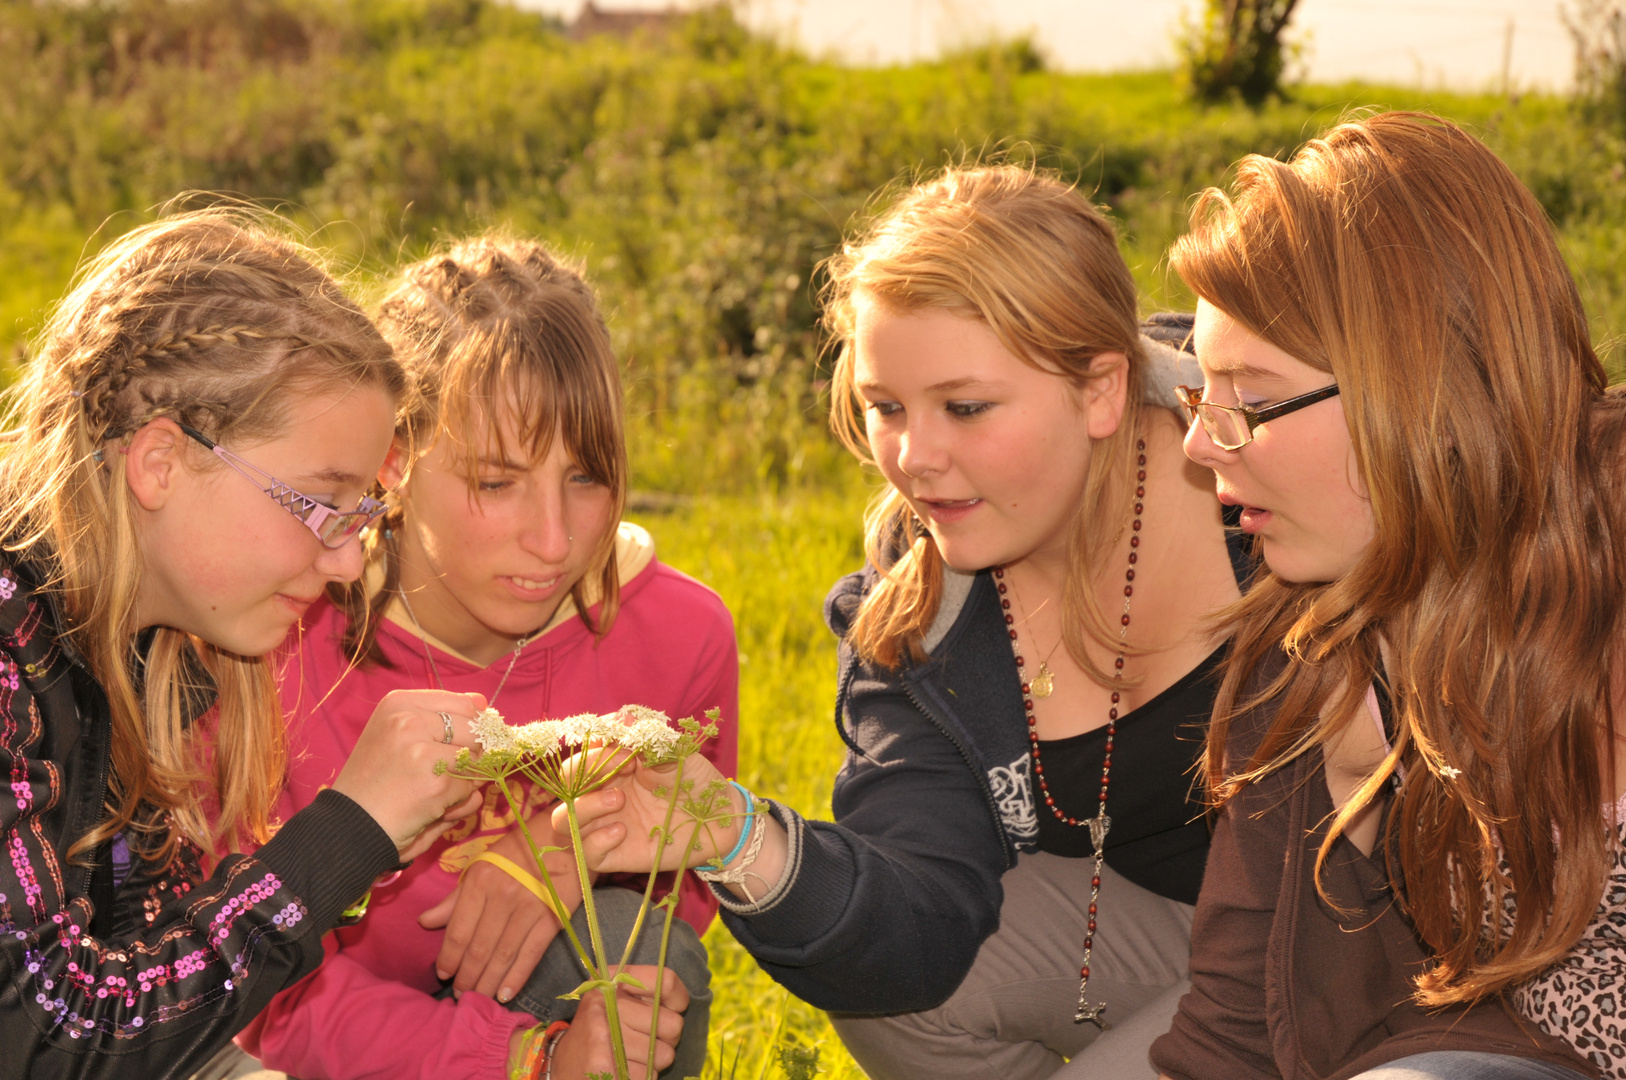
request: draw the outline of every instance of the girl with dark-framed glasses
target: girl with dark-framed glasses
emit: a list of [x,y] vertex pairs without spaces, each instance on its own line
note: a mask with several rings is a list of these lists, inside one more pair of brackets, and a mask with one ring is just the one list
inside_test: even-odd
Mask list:
[[1626,968],[1626,751],[1619,730],[1626,540],[1621,493],[1626,402],[1608,390],[1576,288],[1542,207],[1492,151],[1458,127],[1431,116],[1389,113],[1340,124],[1287,161],[1245,158],[1232,193],[1206,192],[1170,261],[1200,298],[1195,331],[1206,387],[1187,396],[1189,457],[1214,471],[1220,499],[1238,507],[1270,570],[1224,621],[1234,635],[1205,755],[1205,781],[1221,811],[1194,927],[1191,992],[1151,1056],[1167,1077],[1549,1080],[1626,1076],[1617,994]]

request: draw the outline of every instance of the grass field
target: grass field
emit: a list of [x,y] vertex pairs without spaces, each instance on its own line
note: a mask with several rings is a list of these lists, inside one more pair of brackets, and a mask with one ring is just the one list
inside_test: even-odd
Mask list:
[[1430,109],[1466,124],[1509,162],[1553,218],[1603,342],[1626,326],[1626,168],[1622,130],[1553,95],[1462,94],[1365,85],[1301,86],[1260,108],[1193,105],[1167,71],[1098,76],[1048,71],[1023,49],[998,42],[935,62],[885,69],[844,68],[752,37],[721,7],[707,9],[665,39],[568,41],[548,20],[492,0],[33,0],[0,7],[0,279],[0,357],[16,357],[82,254],[146,219],[183,191],[228,193],[283,210],[368,294],[395,266],[449,238],[495,225],[538,236],[580,258],[601,292],[628,379],[636,486],[691,495],[837,483],[844,468],[822,429],[818,265],[882,188],[950,162],[1000,153],[1052,167],[1108,209],[1149,311],[1191,304],[1162,255],[1184,227],[1190,198],[1249,152],[1283,156],[1352,109]]
[[[842,757],[842,745],[833,723],[835,641],[822,622],[822,601],[834,579],[862,563],[861,517],[865,494],[856,464],[850,487],[789,497],[705,497],[671,513],[632,516],[652,531],[662,559],[716,588],[735,615],[741,655],[741,731],[739,779],[755,792],[787,802],[808,816],[828,818],[831,782]],[[706,938],[713,969],[712,1049],[707,1075],[754,1080],[760,1075],[778,1076],[775,1035],[783,1047],[820,1050],[819,1067],[836,1078],[862,1076],[833,1035],[822,1014],[790,997],[762,972],[719,922]]]

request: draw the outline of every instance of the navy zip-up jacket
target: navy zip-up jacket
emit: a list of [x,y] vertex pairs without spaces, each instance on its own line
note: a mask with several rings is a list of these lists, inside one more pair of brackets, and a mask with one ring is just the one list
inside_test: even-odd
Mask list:
[[[769,974],[800,998],[824,1010],[877,1014],[921,1011],[944,1003],[964,980],[983,941],[998,927],[1003,895],[1000,879],[1038,835],[1021,691],[991,573],[946,575],[943,604],[925,639],[929,660],[897,671],[862,661],[845,642],[847,630],[876,573],[870,567],[840,579],[826,599],[825,622],[842,639],[835,719],[850,752],[834,783],[833,822],[809,821],[781,803],[769,804],[789,835],[789,858],[779,883],[752,905],[715,886],[724,923]],[[1152,317],[1143,328],[1152,362],[1149,399],[1173,407],[1173,383],[1202,381],[1189,354],[1192,316],[1173,313]],[[1241,548],[1232,547],[1239,580],[1246,575]]]
[[[721,894],[725,924],[766,970],[793,993],[819,1008],[856,1013],[910,1012],[934,1007],[949,998],[968,972],[982,941],[997,928],[1003,896],[1000,878],[1036,833],[1020,688],[990,574],[972,577],[957,611],[946,611],[928,639],[932,654],[926,662],[896,671],[860,660],[843,640],[836,720],[851,751],[835,782],[831,805],[836,822],[809,821],[779,803],[772,810],[790,834],[790,853],[785,872],[774,890],[753,906]],[[826,622],[843,638],[875,571],[866,568],[839,581],[826,601]]]

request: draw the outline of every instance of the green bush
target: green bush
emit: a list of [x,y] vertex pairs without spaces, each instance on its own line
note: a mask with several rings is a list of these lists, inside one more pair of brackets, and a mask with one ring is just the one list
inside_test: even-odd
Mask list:
[[0,7],[0,269],[0,357],[15,357],[80,256],[188,189],[235,193],[285,209],[349,270],[364,293],[395,265],[454,235],[500,223],[534,233],[583,258],[602,292],[628,376],[636,485],[675,492],[737,491],[828,483],[846,467],[823,427],[816,268],[880,187],[956,160],[999,153],[1038,161],[1077,181],[1115,216],[1149,309],[1187,305],[1191,298],[1163,272],[1163,251],[1183,229],[1190,194],[1219,181],[1244,152],[1284,155],[1351,106],[1428,107],[1469,124],[1510,160],[1552,213],[1601,327],[1622,325],[1626,296],[1613,255],[1626,215],[1620,139],[1556,98],[1429,94],[1363,86],[1307,87],[1256,108],[1192,105],[1167,73],[1087,77],[1050,72],[1030,42],[996,43],[909,68],[855,69],[813,60],[746,33],[722,7],[705,10],[667,36],[570,42],[550,20],[486,0],[21,0]]
[[1298,0],[1206,0],[1201,15],[1194,19],[1188,15],[1177,43],[1181,58],[1181,71],[1193,95],[1201,101],[1216,102],[1236,98],[1255,106],[1280,93],[1283,76],[1293,49],[1282,39]]

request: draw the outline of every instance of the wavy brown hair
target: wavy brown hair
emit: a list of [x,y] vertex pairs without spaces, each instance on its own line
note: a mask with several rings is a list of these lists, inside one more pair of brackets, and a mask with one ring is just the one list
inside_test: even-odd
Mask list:
[[[1568,953],[1594,913],[1612,857],[1613,830],[1603,811],[1613,794],[1611,676],[1621,625],[1626,548],[1616,496],[1626,412],[1606,388],[1577,291],[1540,205],[1488,148],[1452,124],[1422,114],[1384,114],[1339,125],[1283,163],[1254,155],[1240,162],[1233,194],[1205,191],[1171,260],[1194,291],[1259,337],[1337,379],[1359,472],[1369,492],[1376,536],[1351,570],[1333,583],[1293,583],[1268,575],[1229,613],[1234,640],[1210,731],[1205,774],[1218,802],[1356,723],[1364,688],[1382,674],[1393,699],[1393,753],[1332,821],[1317,868],[1346,824],[1379,793],[1399,763],[1407,770],[1383,840],[1406,911],[1438,960],[1417,981],[1419,1001],[1430,1006],[1473,1000],[1531,977]],[[1275,716],[1251,761],[1225,761],[1230,721],[1258,706]],[[1518,900],[1510,930],[1502,925],[1503,902]]]
[[[464,468],[471,493],[477,492],[479,454],[491,450],[508,457],[500,421],[509,408],[518,419],[516,435],[527,459],[545,458],[557,431],[578,466],[613,492],[613,523],[625,510],[627,482],[623,397],[617,360],[595,295],[579,266],[560,258],[539,242],[494,233],[454,243],[448,250],[405,267],[377,308],[376,323],[411,375],[413,394],[397,428],[397,443],[409,450],[426,450],[445,437]],[[369,559],[382,570],[383,587],[370,594],[365,582],[329,587],[348,616],[343,647],[356,662],[383,663],[375,631],[400,582],[395,536],[411,496],[405,492],[395,503],[369,549]],[[615,558],[616,530],[613,525],[599,541],[588,571],[570,592],[584,625],[600,638],[611,629],[618,609],[620,580]],[[596,618],[589,608],[589,581],[596,580],[600,608]]]
[[[206,849],[266,840],[268,814],[283,780],[285,725],[266,660],[230,654],[173,628],[156,627],[138,680],[132,666],[134,614],[141,573],[134,506],[122,471],[104,466],[102,452],[157,416],[171,417],[230,445],[271,438],[286,428],[294,402],[334,386],[377,385],[399,400],[406,381],[388,346],[308,249],[291,240],[271,215],[231,209],[180,214],[128,232],[80,268],[71,291],[55,308],[8,400],[12,429],[0,450],[0,518],[7,526],[6,546],[43,566],[67,636],[84,657],[108,698],[112,719],[112,764],[108,818],[72,848],[81,853],[123,829],[138,852],[162,860],[182,835]],[[194,713],[217,694],[218,719],[211,729],[192,723]],[[226,467],[201,449],[191,458],[196,469]]]
[[[860,291],[892,312],[942,310],[985,323],[1014,356],[1079,388],[1095,377],[1090,365],[1101,353],[1123,353],[1127,358],[1127,400],[1118,431],[1096,445],[1069,539],[1072,569],[1063,592],[1064,642],[1075,663],[1105,686],[1112,681],[1086,651],[1091,639],[1114,653],[1119,647],[1119,627],[1101,608],[1092,585],[1094,569],[1125,529],[1133,486],[1134,442],[1140,433],[1145,352],[1139,333],[1136,290],[1109,220],[1075,189],[1044,171],[1009,165],[951,168],[909,189],[826,261],[825,321],[839,352],[833,370],[831,425],[854,456],[872,465],[861,400],[853,381],[854,298]],[[944,566],[935,545],[896,488],[882,490],[866,516],[866,557],[882,574],[865,599],[847,637],[860,655],[890,667],[924,659],[922,643],[940,604]]]

